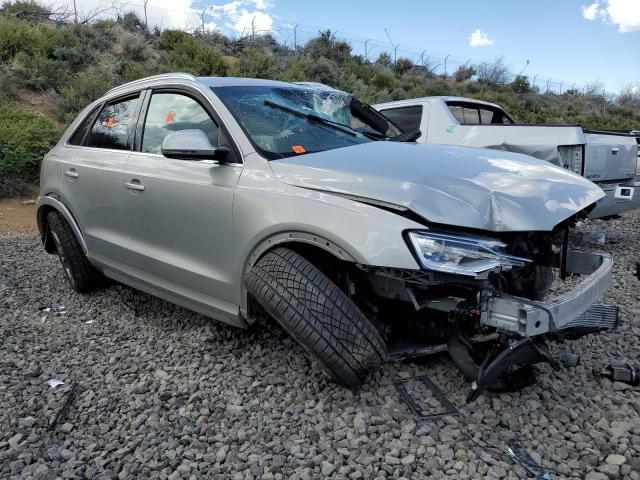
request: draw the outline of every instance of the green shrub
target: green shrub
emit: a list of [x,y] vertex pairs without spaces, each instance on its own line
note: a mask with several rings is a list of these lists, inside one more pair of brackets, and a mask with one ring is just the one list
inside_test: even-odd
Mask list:
[[325,84],[331,86],[335,86],[338,82],[340,72],[336,64],[325,58],[320,58],[311,64],[308,70],[308,80]]
[[158,47],[165,52],[166,58],[162,65],[161,70],[165,72],[176,71],[183,71],[197,75],[204,76],[224,76],[227,72],[227,65],[224,61],[219,51],[214,47],[210,46],[198,41],[193,37],[185,32],[174,30],[165,30],[159,37],[157,41]]
[[65,121],[71,119],[91,102],[99,97],[112,87],[112,80],[110,76],[104,73],[86,71],[74,75],[69,85],[61,88],[61,102],[62,110],[65,115]]
[[274,59],[273,55],[267,52],[264,48],[256,47],[248,47],[243,50],[239,57],[238,69],[241,76],[255,78],[273,78],[276,73]]
[[24,80],[26,85],[34,89],[45,91],[52,89],[57,90],[67,83],[68,77],[68,71],[64,63],[49,59],[39,54],[31,55],[20,51],[16,57],[15,61],[17,74]]
[[394,89],[397,83],[394,75],[389,71],[385,69],[378,69],[374,75],[371,82],[373,85],[375,87],[382,90],[387,90],[389,91]]
[[128,82],[136,80],[144,77],[150,75],[140,63],[125,62],[122,66],[121,75],[124,82]]
[[298,82],[307,80],[308,76],[307,70],[308,66],[302,59],[292,56],[293,60],[289,61],[281,72],[278,76],[279,80],[291,82]]
[[528,77],[524,75],[517,75],[513,81],[512,81],[511,85],[513,89],[516,93],[529,93],[531,90],[531,88]]
[[0,178],[14,177],[27,181],[33,181],[38,175],[38,164],[44,155],[56,142],[60,134],[58,128],[49,120],[39,115],[21,110],[16,104],[0,95]]

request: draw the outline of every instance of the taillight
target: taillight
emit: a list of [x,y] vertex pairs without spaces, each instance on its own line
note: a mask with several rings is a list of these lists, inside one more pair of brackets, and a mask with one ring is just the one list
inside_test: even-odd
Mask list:
[[583,174],[583,154],[584,150],[583,145],[564,145],[562,146],[558,146],[558,151],[563,167],[581,175]]

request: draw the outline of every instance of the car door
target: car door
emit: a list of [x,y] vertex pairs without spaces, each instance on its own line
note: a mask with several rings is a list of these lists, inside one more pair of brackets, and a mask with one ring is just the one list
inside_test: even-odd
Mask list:
[[233,194],[243,167],[233,150],[227,162],[168,159],[161,154],[161,146],[166,136],[172,132],[189,129],[199,129],[205,132],[213,146],[229,146],[226,135],[213,118],[212,106],[206,98],[194,91],[157,89],[148,94],[140,120],[136,151],[132,152],[125,170],[125,213],[130,233],[130,241],[127,259],[135,277],[156,288],[191,301],[189,307],[202,311],[197,305],[205,304],[222,313],[237,314],[236,289],[231,288],[238,280],[231,276],[234,244],[232,222]]
[[89,258],[99,263],[112,266],[120,261],[127,252],[129,233],[123,210],[123,178],[125,166],[132,146],[140,103],[140,91],[108,102],[94,109],[84,120],[65,146],[62,187],[63,200],[76,219],[85,238]]

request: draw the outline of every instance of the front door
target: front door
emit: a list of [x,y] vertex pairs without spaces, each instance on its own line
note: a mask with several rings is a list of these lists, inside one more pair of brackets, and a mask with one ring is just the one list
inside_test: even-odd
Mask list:
[[63,162],[63,179],[62,192],[65,203],[76,219],[85,238],[89,258],[107,266],[119,263],[126,253],[130,234],[123,213],[124,184],[123,180],[125,166],[132,146],[140,94],[136,94],[104,104],[99,112],[91,112],[66,144]]
[[161,155],[161,146],[165,137],[172,132],[188,129],[200,129],[206,134],[213,146],[218,146],[222,133],[203,105],[202,101],[185,92],[169,91],[156,91],[151,94],[143,124],[139,152],[132,152],[125,171],[125,213],[131,235],[128,256],[128,262],[137,278],[160,290],[200,304],[212,305],[223,313],[236,312],[233,284],[238,280],[231,277],[234,242],[232,223],[232,211],[234,190],[242,170],[242,164],[170,159]]

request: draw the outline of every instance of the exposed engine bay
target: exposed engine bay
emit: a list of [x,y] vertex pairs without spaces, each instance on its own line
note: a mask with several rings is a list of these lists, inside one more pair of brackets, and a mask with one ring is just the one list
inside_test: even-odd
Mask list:
[[[570,338],[615,327],[617,322],[617,307],[591,304],[594,298],[609,287],[611,258],[571,249],[570,230],[576,221],[575,217],[560,224],[551,232],[534,232],[493,234],[488,240],[467,240],[457,232],[420,233],[424,242],[435,251],[434,242],[440,242],[442,256],[464,256],[463,249],[465,240],[476,248],[477,255],[452,265],[451,260],[443,267],[433,267],[448,271],[395,269],[359,265],[349,279],[349,291],[351,296],[375,323],[387,342],[390,357],[397,359],[418,357],[447,351],[456,365],[472,384],[471,401],[485,389],[496,390],[518,389],[535,381],[531,365],[547,361],[554,369],[560,366],[547,349],[546,340]],[[591,275],[579,285],[587,285],[544,303],[556,278],[561,280],[581,274]],[[484,249],[496,253],[496,264],[486,263],[493,259]],[[432,254],[423,264],[438,258]],[[589,302],[579,300],[586,296]]]

